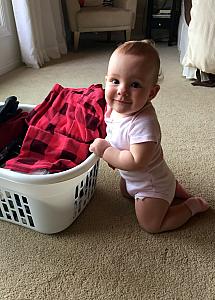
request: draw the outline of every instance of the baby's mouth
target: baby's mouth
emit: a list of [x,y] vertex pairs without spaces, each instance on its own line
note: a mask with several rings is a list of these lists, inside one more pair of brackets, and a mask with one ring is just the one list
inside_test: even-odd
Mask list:
[[127,100],[123,99],[114,99],[114,101],[127,104],[130,104],[131,102]]

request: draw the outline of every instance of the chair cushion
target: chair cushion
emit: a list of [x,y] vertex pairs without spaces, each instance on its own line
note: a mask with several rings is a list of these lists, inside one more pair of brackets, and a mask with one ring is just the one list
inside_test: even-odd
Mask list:
[[81,7],[86,6],[103,6],[101,5],[106,6],[113,6],[113,0],[79,0],[80,5]]
[[107,6],[109,7],[83,7],[77,14],[77,22],[79,25],[79,29],[81,32],[81,28],[97,28],[114,27],[127,26],[131,25],[132,16],[132,12],[129,10],[113,7]]

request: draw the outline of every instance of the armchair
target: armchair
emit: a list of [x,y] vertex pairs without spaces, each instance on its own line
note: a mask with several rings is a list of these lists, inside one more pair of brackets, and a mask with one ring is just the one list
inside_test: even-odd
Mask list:
[[115,31],[124,31],[125,33],[126,40],[130,40],[131,35],[131,31],[134,27],[136,18],[136,14],[137,0],[113,0],[113,6],[103,6],[103,0],[87,0],[85,6],[80,6],[80,3],[85,1],[73,0],[66,0],[66,4],[69,23],[70,30],[74,33],[74,49],[77,50],[78,49],[80,34],[82,32],[95,32],[104,31],[108,32]]

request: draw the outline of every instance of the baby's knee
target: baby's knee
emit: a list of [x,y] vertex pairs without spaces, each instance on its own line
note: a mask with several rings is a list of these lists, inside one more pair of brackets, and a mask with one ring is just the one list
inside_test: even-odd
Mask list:
[[154,207],[157,203],[158,202],[154,199],[147,198],[143,200],[145,201],[136,200],[135,203],[135,209],[137,220],[141,228],[150,233],[157,233],[161,232],[161,226],[163,219],[163,217],[164,213],[161,213]]
[[159,233],[161,232],[161,224],[152,220],[153,221],[147,221],[147,222],[143,220],[138,220],[139,226],[145,231],[152,234]]

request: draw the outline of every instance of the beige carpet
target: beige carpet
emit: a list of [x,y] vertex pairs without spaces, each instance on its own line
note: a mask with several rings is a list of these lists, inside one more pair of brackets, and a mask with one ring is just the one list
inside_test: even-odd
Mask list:
[[[79,218],[64,232],[53,235],[44,235],[17,225],[0,221],[0,300],[17,300],[103,300],[166,299],[206,300],[215,299],[215,218],[214,209],[215,201],[214,176],[215,164],[214,160],[215,130],[215,89],[193,86],[181,76],[181,67],[179,63],[177,48],[164,45],[159,46],[165,78],[159,96],[154,101],[163,131],[163,146],[166,159],[180,181],[193,193],[202,195],[209,201],[211,208],[207,213],[196,216],[188,223],[177,231],[154,235],[149,234],[141,230],[136,222],[133,205],[121,197],[118,188],[118,175],[101,162],[96,191],[91,201]],[[66,57],[38,70],[29,69],[22,67],[0,78],[0,99],[4,100],[6,96],[16,95],[22,103],[40,103],[46,96],[56,81],[64,86],[77,87],[84,87],[94,83],[103,83],[108,57],[114,46],[99,42],[96,47],[82,47],[77,54],[71,53]]]

